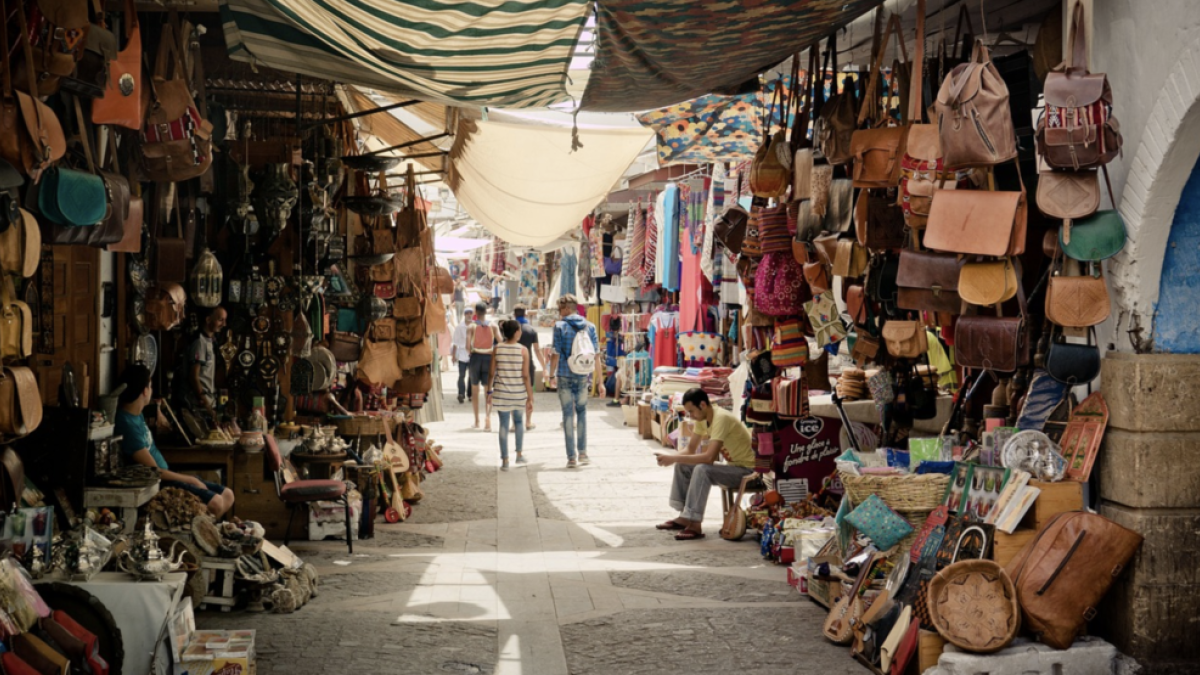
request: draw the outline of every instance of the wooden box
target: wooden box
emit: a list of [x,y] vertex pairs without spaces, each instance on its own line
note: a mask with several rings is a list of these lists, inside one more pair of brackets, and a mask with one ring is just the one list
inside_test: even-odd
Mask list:
[[1038,530],[1030,528],[1019,528],[1010,535],[996,530],[993,552],[993,559],[1002,567],[1006,567],[1011,560],[1031,541],[1035,538]]
[[1063,512],[1076,511],[1083,508],[1082,484],[1075,481],[1067,481],[1052,483],[1030,480],[1029,485],[1037,488],[1041,491],[1033,506],[1025,516],[1018,528],[1031,528],[1035,530],[1039,529],[1055,516]]
[[649,404],[643,403],[639,403],[637,407],[638,409],[638,436],[643,439],[653,439],[653,433],[651,427],[653,423],[653,411]]

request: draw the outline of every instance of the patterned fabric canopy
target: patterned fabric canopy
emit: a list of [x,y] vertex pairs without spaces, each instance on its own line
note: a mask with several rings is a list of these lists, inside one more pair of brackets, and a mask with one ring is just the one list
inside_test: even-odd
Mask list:
[[699,97],[718,89],[734,86],[782,61],[879,4],[881,0],[742,0],[738,2],[700,2],[696,0],[600,0],[597,7],[598,27],[597,54],[583,99],[583,109],[601,111],[644,111]]
[[404,94],[429,101],[472,106],[541,107],[569,100],[565,85],[570,60],[584,23],[588,0],[221,0],[220,9],[229,57],[282,70]]

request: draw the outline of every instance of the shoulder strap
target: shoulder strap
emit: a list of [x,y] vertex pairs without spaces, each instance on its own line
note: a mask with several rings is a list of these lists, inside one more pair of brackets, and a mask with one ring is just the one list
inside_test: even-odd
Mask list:
[[24,434],[30,433],[39,426],[42,418],[42,405],[37,382],[33,373],[28,367],[9,367],[5,369],[14,380],[18,405],[21,415],[21,424]]
[[[960,58],[965,61],[969,60],[970,56],[971,45],[973,45],[974,29],[966,1],[960,5],[960,10],[955,32],[954,45],[957,46],[962,42],[960,49]],[[963,33],[963,27],[965,23],[967,31]]]
[[[13,96],[12,78],[10,67],[10,50],[8,38],[8,30],[0,31],[0,78],[2,78],[2,94],[5,100],[11,100]],[[0,0],[0,15],[2,15],[7,19],[8,14],[5,0]]]
[[915,123],[922,123],[925,118],[925,111],[923,103],[923,98],[925,79],[925,45],[926,33],[925,29],[926,17],[926,0],[918,0],[917,4],[916,27],[916,40],[913,61],[913,70],[910,87],[908,119]]
[[1081,68],[1086,70],[1088,66],[1087,39],[1084,21],[1084,9],[1083,2],[1076,0],[1072,15],[1066,53],[1068,69],[1075,68]]
[[183,74],[182,61],[179,51],[175,29],[170,21],[163,22],[160,44],[157,54],[152,80],[167,80],[168,59],[172,60],[171,73],[173,79],[181,78]]

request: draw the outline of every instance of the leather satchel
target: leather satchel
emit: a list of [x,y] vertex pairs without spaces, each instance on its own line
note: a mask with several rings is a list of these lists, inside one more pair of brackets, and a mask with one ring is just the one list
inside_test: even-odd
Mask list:
[[40,262],[41,240],[41,232],[35,217],[25,209],[18,209],[19,220],[0,233],[0,270],[6,273],[15,274],[28,278],[36,274]]
[[869,320],[869,310],[867,306],[868,299],[866,295],[864,286],[857,284],[847,286],[845,301],[847,312],[855,325],[860,326],[867,327]]
[[889,320],[882,327],[881,335],[884,340],[888,353],[896,358],[916,359],[925,354],[928,348],[927,335],[923,323],[919,321],[907,321]]
[[1101,261],[1110,258],[1123,249],[1126,241],[1126,229],[1123,219],[1117,210],[1102,210],[1084,219],[1066,223],[1060,230],[1058,237],[1060,250],[1068,257],[1080,261]]
[[428,340],[423,339],[415,344],[398,344],[398,353],[397,360],[398,364],[402,370],[411,370],[430,365],[433,359],[433,352]]
[[1027,203],[1025,190],[1019,192],[993,191],[940,190],[935,193],[924,239],[925,246],[938,251],[995,257],[1016,256],[1024,253],[1027,227]]
[[38,190],[38,209],[47,220],[58,225],[77,228],[96,225],[105,218],[108,207],[104,182],[100,177],[92,173],[57,167],[51,167],[43,177]]
[[1045,371],[1056,381],[1069,386],[1083,385],[1091,382],[1100,375],[1101,363],[1101,356],[1098,346],[1093,343],[1094,331],[1089,330],[1088,340],[1086,344],[1069,343],[1061,333],[1051,344],[1045,359]]
[[820,235],[813,239],[813,243],[818,259],[826,265],[832,267],[836,258],[839,235],[834,233]]
[[415,343],[423,339],[426,335],[425,319],[418,317],[405,319],[394,319],[395,323],[395,340],[402,343]]
[[848,278],[861,277],[865,272],[869,262],[867,249],[861,246],[854,239],[840,239],[837,243],[836,255],[833,265],[833,275]]
[[814,295],[818,295],[831,289],[831,283],[828,266],[822,262],[817,261],[803,264],[803,274]]
[[386,341],[373,342],[367,341],[363,344],[356,372],[356,378],[374,384],[392,388],[402,376],[401,370],[398,364],[398,350],[396,342]]
[[170,330],[181,324],[185,316],[186,304],[186,292],[180,284],[169,282],[161,282],[150,288],[146,296],[145,304],[146,308],[146,326],[148,330]]
[[958,293],[958,286],[963,262],[957,255],[923,251],[905,250],[900,251],[897,279],[898,290],[897,305],[900,309],[936,312],[959,313],[961,309],[961,299]]
[[[0,141],[3,158],[22,169],[34,182],[38,181],[43,171],[62,158],[66,151],[66,141],[60,123],[52,110],[34,92],[14,91],[9,55],[12,48],[8,41],[8,30],[0,38],[0,46],[3,50],[2,60],[3,76],[4,114],[0,118],[4,126],[0,131],[4,140]],[[26,21],[24,2],[10,0],[17,7],[18,26],[25,67],[17,72],[25,77],[26,83],[39,81],[34,66],[36,60],[32,46],[30,29]],[[5,3],[0,2],[0,8],[9,16]],[[87,18],[85,10],[82,20],[86,26]]]
[[1015,268],[1011,260],[1007,259],[996,261],[964,263],[961,269],[958,285],[958,292],[962,300],[974,305],[991,306],[1004,302],[1014,297],[1017,291],[1017,280]]
[[330,346],[330,350],[338,362],[354,362],[358,361],[361,355],[361,339],[358,335],[354,333],[335,331],[332,336]]
[[822,69],[822,72],[833,72],[833,95],[826,100],[820,110],[814,133],[819,148],[829,163],[834,165],[845,164],[853,159],[851,148],[852,137],[857,128],[858,106],[853,85],[848,87],[843,82],[839,93],[839,71],[837,67],[837,37],[836,32],[830,36],[826,57],[826,63],[832,58],[832,69]]
[[989,370],[1003,373],[1012,372],[1030,363],[1030,341],[1024,316],[1003,317],[970,315],[960,317],[955,326],[955,355],[957,364],[962,367]]
[[0,282],[0,297],[0,359],[23,359],[33,355],[33,317],[30,307],[25,302],[16,299],[15,291],[11,277],[5,276]]
[[111,124],[139,131],[143,124],[142,87],[143,82],[142,63],[142,47],[139,22],[133,0],[125,0],[124,10],[126,45],[118,53],[116,59],[110,62],[104,95],[92,103],[91,117],[94,124]]
[[903,212],[885,192],[874,190],[862,190],[859,194],[855,211],[856,235],[859,243],[870,249],[898,249],[904,246],[906,236]]
[[[791,184],[790,148],[786,140],[786,131],[780,130],[769,139],[765,139],[756,154],[751,166],[749,178],[749,186],[754,196],[772,199],[784,196]],[[784,156],[788,159],[787,164],[781,161]]]
[[747,227],[749,216],[748,212],[743,208],[735,205],[727,209],[714,223],[714,236],[728,252],[735,255],[740,254]]
[[1007,86],[991,60],[989,51],[981,40],[977,39],[970,62],[955,67],[943,82],[936,100],[936,110],[941,148],[946,165],[953,167],[986,166],[999,164],[1017,157],[1017,148]]
[[[0,435],[7,437],[21,437],[33,432],[41,423],[43,411],[42,403],[37,381],[31,369],[19,366],[0,368]],[[14,467],[10,467],[6,456],[4,464],[11,477]]]
[[144,116],[142,152],[146,173],[157,181],[183,181],[203,175],[212,163],[212,124],[201,116],[192,97],[190,85],[185,76],[178,41],[172,25],[169,21],[163,27],[154,73],[149,83],[151,101]]
[[1096,212],[1100,204],[1100,192],[1098,170],[1064,170],[1062,171],[1047,171],[1040,174],[1036,195],[1037,205],[1042,212],[1050,217],[1071,220],[1076,220],[1090,216]]
[[853,188],[884,188],[897,186],[900,178],[901,162],[905,152],[909,127],[905,125],[867,129],[854,132],[851,143],[851,151],[854,163],[853,175]]
[[1052,518],[1005,568],[1014,583],[1022,611],[1023,625],[1043,643],[1057,649],[1068,649],[1088,620],[1095,617],[1099,603],[1141,545],[1143,536],[1100,516],[1080,511],[1060,513]]
[[1056,273],[1051,276],[1048,283],[1046,297],[1046,318],[1057,325],[1067,327],[1090,327],[1102,323],[1110,316],[1111,308],[1106,283],[1098,268],[1095,274],[1085,274],[1078,276],[1066,276]]

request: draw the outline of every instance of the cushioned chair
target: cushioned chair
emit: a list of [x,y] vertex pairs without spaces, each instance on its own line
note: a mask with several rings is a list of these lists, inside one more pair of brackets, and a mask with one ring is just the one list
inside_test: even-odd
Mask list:
[[300,506],[318,501],[334,501],[342,504],[345,508],[346,537],[349,553],[353,552],[350,509],[346,483],[338,480],[320,479],[295,480],[285,484],[283,472],[283,460],[275,439],[272,434],[264,434],[270,465],[273,472],[278,497],[288,506],[290,512],[288,526],[285,532],[284,545],[290,543],[290,533],[294,516]]

